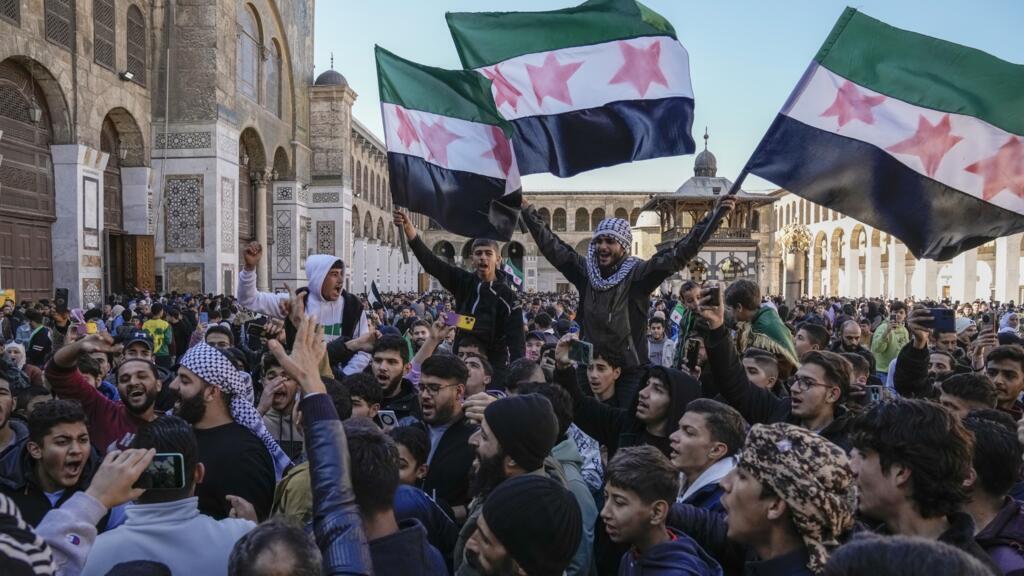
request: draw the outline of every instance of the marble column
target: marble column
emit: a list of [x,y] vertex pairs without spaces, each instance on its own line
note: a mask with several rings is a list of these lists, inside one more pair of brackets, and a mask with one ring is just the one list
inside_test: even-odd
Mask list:
[[[973,301],[977,296],[976,292],[977,282],[977,252],[975,248],[960,254],[952,260],[953,276],[951,291],[952,298],[961,302]],[[987,294],[982,296],[987,298]]]
[[269,291],[270,283],[268,261],[269,257],[267,227],[267,188],[270,175],[269,170],[261,172],[254,172],[251,180],[255,196],[255,238],[264,248],[265,253],[257,265],[257,283],[259,291]]
[[786,255],[786,273],[787,279],[785,287],[785,301],[792,306],[795,301],[802,297],[801,284],[806,275],[804,270],[806,257],[803,251],[798,251],[789,249]]
[[938,276],[939,266],[938,262],[928,259],[923,259],[917,261],[914,273],[912,279],[911,295],[919,299],[923,298],[938,299]]
[[888,297],[902,299],[907,297],[906,259],[907,249],[905,245],[893,238],[892,238],[889,250]]
[[841,295],[847,297],[856,297],[860,289],[860,274],[859,269],[860,253],[860,249],[853,247],[853,243],[851,240],[845,259],[845,290],[841,290]]
[[83,307],[102,303],[102,272],[103,264],[101,238],[104,227],[104,171],[109,155],[84,145],[69,144],[51,146],[57,221],[51,227],[52,243],[53,287],[69,290],[69,307]]
[[1021,244],[1024,234],[1017,234],[1012,236],[997,238],[995,249],[995,267],[993,275],[995,284],[995,299],[1004,302],[1012,300],[1019,305],[1020,273]]
[[876,297],[881,295],[881,277],[883,273],[880,261],[881,251],[880,247],[875,247],[869,239],[864,248],[865,258],[864,289],[863,296],[872,297]]

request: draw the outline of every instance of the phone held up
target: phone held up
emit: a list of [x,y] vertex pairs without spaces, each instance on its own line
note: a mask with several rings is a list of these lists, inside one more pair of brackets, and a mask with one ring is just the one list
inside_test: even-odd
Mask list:
[[133,487],[148,490],[180,490],[185,488],[186,484],[184,461],[182,453],[157,453],[149,465],[136,482]]
[[593,347],[591,343],[579,340],[570,340],[569,358],[570,360],[580,365],[589,365],[593,363]]

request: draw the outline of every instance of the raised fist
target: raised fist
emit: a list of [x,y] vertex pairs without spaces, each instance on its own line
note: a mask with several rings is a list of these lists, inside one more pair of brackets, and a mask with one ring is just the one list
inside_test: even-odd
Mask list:
[[243,254],[245,270],[254,271],[261,258],[263,253],[263,249],[260,243],[256,241],[252,241],[247,245]]

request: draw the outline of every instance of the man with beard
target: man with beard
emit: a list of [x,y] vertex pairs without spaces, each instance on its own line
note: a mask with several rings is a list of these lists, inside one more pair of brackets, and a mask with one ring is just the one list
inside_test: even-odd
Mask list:
[[472,241],[472,272],[446,262],[433,253],[420,237],[408,216],[398,208],[393,211],[394,224],[403,229],[412,251],[426,272],[437,279],[443,287],[454,295],[456,312],[461,315],[472,316],[476,321],[470,330],[458,329],[452,349],[458,350],[463,336],[471,335],[483,343],[484,349],[480,351],[488,358],[496,374],[503,375],[509,362],[524,356],[524,317],[517,296],[504,272],[498,269],[500,254],[497,242],[489,239],[477,238]]
[[420,319],[413,323],[410,329],[409,337],[413,347],[413,353],[418,352],[420,349],[430,336],[430,322],[424,319]]
[[411,381],[406,378],[410,370],[408,343],[402,337],[392,334],[381,336],[374,345],[372,357],[372,368],[373,374],[382,390],[381,410],[392,410],[399,420],[411,416],[418,419],[422,417],[417,391]]
[[558,483],[548,478],[531,475],[521,475],[501,483],[492,493],[484,505],[478,520],[477,529],[466,544],[466,562],[486,576],[502,576],[526,574],[533,576],[561,575],[569,565],[581,539],[582,523],[578,505],[570,493]]
[[537,393],[500,399],[492,403],[485,409],[480,428],[470,437],[470,444],[476,453],[475,470],[472,485],[474,496],[466,523],[462,526],[454,555],[456,574],[462,576],[477,574],[476,570],[465,562],[465,544],[477,529],[477,522],[487,498],[491,491],[505,480],[527,474],[546,476],[544,461],[549,455],[556,442],[558,433],[558,423],[549,400]]
[[142,425],[156,419],[155,402],[162,387],[157,366],[149,361],[141,358],[126,358],[115,370],[115,380],[121,401],[112,401],[88,383],[77,368],[77,360],[80,355],[88,355],[99,352],[116,353],[122,349],[109,334],[101,333],[88,336],[65,346],[58,350],[46,368],[46,378],[57,397],[78,401],[87,415],[92,442],[102,454],[113,449],[127,448],[136,430]]
[[[85,414],[78,403],[65,400],[50,400],[37,406],[28,420],[29,435],[17,463],[0,476],[0,489],[17,504],[25,521],[34,526],[38,524],[50,509],[59,507],[76,492],[86,488],[92,475],[99,463],[99,457],[92,448]],[[101,528],[107,525],[104,519]]]
[[260,520],[267,518],[272,503],[276,474],[280,475],[290,462],[263,423],[257,410],[246,398],[251,394],[252,384],[248,374],[238,371],[221,350],[200,343],[185,354],[178,369],[178,376],[170,386],[178,395],[174,413],[193,426],[199,449],[199,461],[205,469],[205,476],[196,489],[200,511],[216,519],[228,518],[231,507],[227,496],[239,496],[252,504]]
[[426,359],[421,368],[419,397],[422,410],[422,417],[430,437],[430,450],[427,461],[429,468],[423,484],[423,491],[435,499],[439,499],[452,508],[458,522],[466,518],[466,506],[470,501],[468,479],[474,456],[474,451],[467,441],[477,428],[464,414],[462,407],[468,371],[463,362],[456,357],[449,355],[435,355]]
[[[328,343],[340,337],[354,339],[369,333],[368,322],[360,298],[344,290],[345,265],[341,259],[331,255],[318,254],[307,257],[305,268],[309,284],[303,296],[305,314],[317,317],[324,328],[324,340]],[[238,304],[245,308],[274,318],[283,319],[290,313],[286,327],[290,330],[295,328],[298,310],[289,310],[287,304],[292,295],[274,293],[258,292],[256,284],[256,267],[263,254],[263,247],[257,242],[250,242],[243,253],[244,263],[243,269],[239,272],[237,294]],[[363,371],[370,362],[370,355],[361,351],[354,354],[341,371],[346,375]]]

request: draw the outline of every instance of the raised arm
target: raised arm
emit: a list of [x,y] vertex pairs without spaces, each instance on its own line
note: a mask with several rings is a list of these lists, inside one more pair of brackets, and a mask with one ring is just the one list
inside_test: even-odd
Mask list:
[[521,216],[540,251],[548,261],[574,285],[579,286],[587,281],[584,257],[577,253],[575,249],[567,244],[551,231],[548,227],[540,218],[535,209],[524,201]]
[[436,278],[445,289],[454,293],[460,277],[470,273],[448,263],[436,255],[430,250],[419,236],[408,215],[403,211],[396,207],[393,212],[393,223],[404,231],[410,247],[423,268],[427,273]]
[[287,317],[283,308],[283,304],[288,298],[287,294],[277,294],[261,292],[257,289],[257,282],[256,267],[263,253],[263,247],[256,241],[249,243],[243,254],[244,264],[239,273],[236,297],[240,305],[249,310],[261,313],[271,317],[281,319]]

